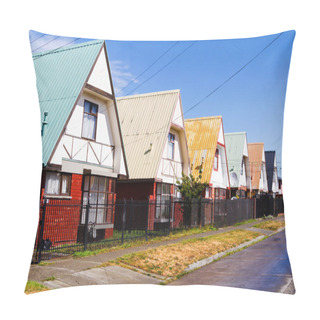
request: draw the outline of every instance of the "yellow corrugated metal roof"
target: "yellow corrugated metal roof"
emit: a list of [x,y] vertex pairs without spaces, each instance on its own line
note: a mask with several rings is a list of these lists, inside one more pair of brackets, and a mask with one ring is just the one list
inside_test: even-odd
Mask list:
[[248,152],[250,165],[252,188],[254,190],[259,189],[260,176],[262,161],[263,152],[264,148],[264,143],[248,143]]
[[192,174],[197,178],[199,174],[199,167],[202,162],[202,182],[210,183],[210,181],[216,148],[219,135],[219,132],[222,121],[222,116],[216,116],[214,117],[209,117],[190,119],[185,119],[185,127],[187,138],[191,168]]
[[[130,179],[149,179],[156,178],[158,167],[167,138],[175,107],[179,98],[180,90],[172,90],[170,91],[165,91],[117,98],[117,104],[128,166],[129,175]],[[149,147],[152,142],[152,148]]]

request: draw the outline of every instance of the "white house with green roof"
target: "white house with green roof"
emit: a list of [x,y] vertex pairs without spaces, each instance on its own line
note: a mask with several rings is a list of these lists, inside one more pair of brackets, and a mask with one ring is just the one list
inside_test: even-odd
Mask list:
[[225,133],[225,141],[229,174],[230,179],[231,197],[236,196],[242,198],[246,197],[246,192],[251,190],[251,186],[250,163],[249,161],[247,139],[246,132],[239,132],[235,133]]
[[[115,180],[120,177],[128,177],[128,172],[117,108],[112,82],[106,47],[104,40],[96,40],[32,55],[36,74],[41,117],[42,153],[43,175],[41,187],[41,196],[50,199],[75,200],[86,204],[90,201],[89,223],[94,223],[99,230],[113,229],[113,215],[107,214],[107,210],[97,206],[102,205],[107,207],[115,202]],[[80,224],[84,224],[84,214],[80,219]]]

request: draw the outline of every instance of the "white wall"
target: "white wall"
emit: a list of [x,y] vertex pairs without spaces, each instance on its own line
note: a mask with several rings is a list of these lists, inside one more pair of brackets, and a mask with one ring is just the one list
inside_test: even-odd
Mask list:
[[174,150],[174,159],[172,160],[168,159],[168,147],[167,140],[164,148],[157,175],[157,179],[162,179],[163,182],[168,183],[175,184],[178,179],[179,181],[182,177],[183,160],[182,151],[181,140],[183,140],[181,135],[185,132],[174,130],[172,127],[169,132],[175,135]]
[[92,72],[88,81],[88,84],[92,85],[110,94],[112,94],[111,85],[109,79],[109,74],[106,60],[106,56],[105,49],[103,48],[98,58],[95,66]]
[[182,114],[181,111],[182,109],[179,97],[178,96],[178,100],[175,109],[174,114],[172,119],[172,123],[173,123],[183,128],[184,127]]
[[225,188],[229,187],[228,175],[227,168],[225,149],[223,146],[217,145],[217,149],[219,149],[219,156],[218,169],[216,172],[213,168],[210,182],[213,187],[220,188]]
[[[124,159],[121,144],[113,101],[97,95],[86,89],[80,97],[67,125],[65,132],[55,152],[51,162],[52,164],[63,165],[62,170],[71,171],[73,166],[70,166],[70,161],[78,163],[75,168],[76,173],[84,169],[89,168],[88,165],[95,165],[101,167],[99,171],[107,175],[111,172],[117,173],[126,174],[124,163]],[[96,141],[91,141],[81,138],[83,118],[84,101],[85,99],[98,105]],[[79,162],[82,165],[79,167]],[[63,161],[64,158],[67,162]]]

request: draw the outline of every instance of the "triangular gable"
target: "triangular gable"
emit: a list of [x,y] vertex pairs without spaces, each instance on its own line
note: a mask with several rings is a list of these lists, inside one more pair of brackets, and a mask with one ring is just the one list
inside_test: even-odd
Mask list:
[[117,103],[127,162],[130,175],[130,179],[155,179],[157,175],[159,165],[170,128],[174,112],[176,108],[180,92],[179,90],[165,91],[117,98]]
[[222,124],[220,127],[219,134],[217,142],[223,145],[225,145],[225,140],[223,132],[223,129]]
[[43,129],[42,140],[42,159],[43,165],[46,165],[62,133],[64,127],[88,77],[94,63],[101,49],[104,42],[102,39],[97,41],[91,41],[79,44],[80,45],[66,47],[61,49],[48,51],[33,55],[34,64],[37,81],[37,87],[40,107],[41,119],[41,128]]
[[222,119],[221,115],[216,117],[212,117],[191,119],[185,119],[185,124],[187,139],[191,169],[192,174],[196,177],[200,176],[199,175],[199,169],[202,165],[202,181],[209,183],[210,181],[213,166],[214,158],[220,131],[222,126]]
[[184,126],[183,122],[182,109],[181,102],[179,98],[177,101],[176,107],[175,107],[173,116],[172,121],[173,124],[178,126],[179,127],[183,128]]
[[104,46],[102,51],[101,51],[97,60],[87,83],[101,90],[110,94],[111,96],[112,92],[110,78],[107,62],[105,47]]

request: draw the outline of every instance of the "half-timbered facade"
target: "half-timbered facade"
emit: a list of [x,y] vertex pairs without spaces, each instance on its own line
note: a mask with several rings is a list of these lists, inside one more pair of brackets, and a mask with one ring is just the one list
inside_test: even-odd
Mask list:
[[[114,216],[110,210],[113,206],[116,198],[115,189],[115,182],[118,177],[127,177],[128,173],[111,76],[105,42],[101,40],[85,42],[80,44],[33,55],[34,64],[38,82],[37,83],[41,115],[42,153],[42,161],[43,167],[41,189],[41,198],[46,198],[48,202],[55,200],[61,200],[66,206],[69,202],[77,200],[84,205],[90,203],[89,223],[94,224],[96,229],[102,230],[107,238],[112,233]],[[79,215],[79,222],[77,227],[81,228],[84,223],[84,210]]]

